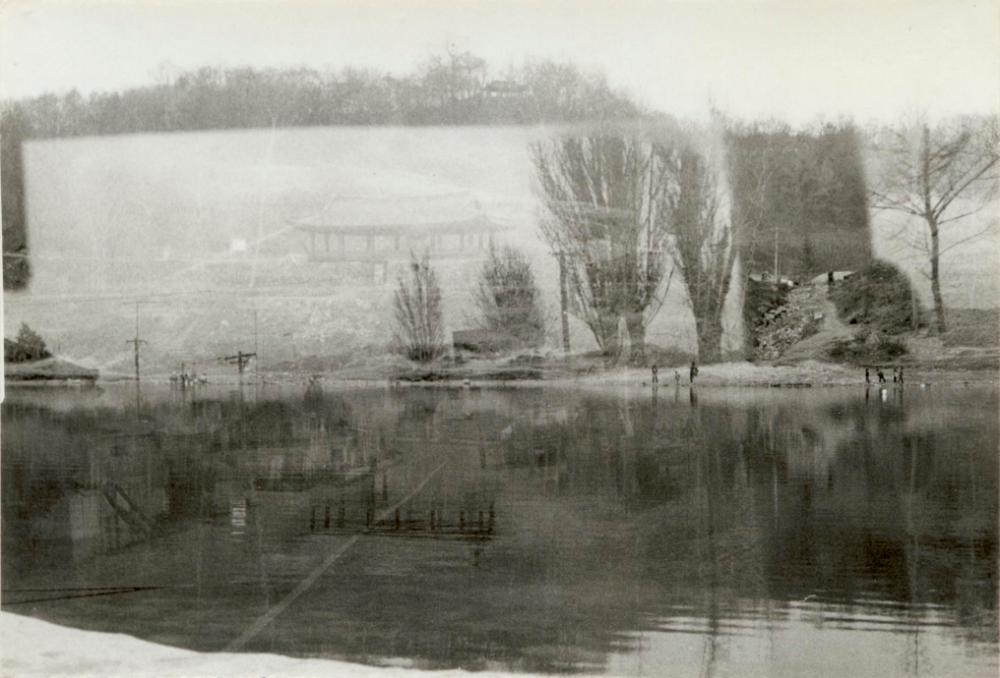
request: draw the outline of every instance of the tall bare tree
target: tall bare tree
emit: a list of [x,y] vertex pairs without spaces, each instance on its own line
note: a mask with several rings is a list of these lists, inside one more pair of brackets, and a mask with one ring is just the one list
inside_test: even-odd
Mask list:
[[722,197],[717,175],[708,158],[690,145],[682,144],[677,146],[658,146],[657,151],[667,175],[663,197],[665,219],[669,226],[671,254],[684,282],[690,306],[695,317],[699,360],[703,362],[716,362],[721,359],[722,311],[730,286],[737,249],[734,245],[731,225],[722,213]]
[[430,267],[428,253],[419,259],[413,254],[410,265],[411,279],[407,281],[401,278],[394,295],[394,308],[397,327],[395,339],[397,350],[410,359],[420,362],[431,362],[443,352],[443,325],[441,291],[434,270]]
[[882,152],[882,166],[873,195],[872,206],[877,209],[896,211],[920,219],[924,227],[915,238],[908,224],[891,236],[906,241],[927,257],[930,267],[929,275],[938,332],[946,332],[946,318],[940,283],[940,259],[948,251],[959,245],[983,236],[995,228],[995,221],[942,247],[941,230],[984,209],[996,194],[998,173],[998,122],[996,117],[985,119],[964,118],[941,122],[933,127],[925,120],[893,130]]
[[573,299],[572,311],[588,325],[600,349],[607,355],[619,355],[618,325],[624,317],[632,346],[631,362],[645,363],[645,333],[648,322],[660,308],[673,274],[664,251],[668,230],[659,209],[663,175],[661,164],[651,144],[623,134],[606,132],[564,137],[530,147],[543,199],[551,217],[542,223],[541,231],[551,247],[565,261],[567,282]]

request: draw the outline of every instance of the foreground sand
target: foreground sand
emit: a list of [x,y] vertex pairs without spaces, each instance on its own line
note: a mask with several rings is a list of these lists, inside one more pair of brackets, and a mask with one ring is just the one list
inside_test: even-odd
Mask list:
[[[111,677],[202,678],[224,678],[332,676],[347,678],[385,678],[398,675],[417,676],[472,676],[469,672],[457,670],[436,672],[392,667],[373,667],[326,659],[304,659],[268,654],[218,653],[200,653],[157,644],[126,635],[83,631],[7,612],[0,612],[0,674],[5,678]],[[507,674],[475,672],[476,678],[489,678]]]

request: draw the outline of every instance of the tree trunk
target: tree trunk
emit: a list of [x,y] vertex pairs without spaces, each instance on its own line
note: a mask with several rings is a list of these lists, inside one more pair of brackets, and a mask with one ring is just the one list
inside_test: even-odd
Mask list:
[[597,322],[597,328],[598,332],[594,332],[596,337],[599,333],[599,347],[605,356],[615,358],[618,354],[620,350],[618,338],[618,317],[602,317]]
[[939,260],[939,231],[936,223],[932,220],[928,222],[931,238],[931,251],[930,255],[931,273],[931,288],[935,311],[937,332],[940,334],[944,334],[946,330],[945,312],[940,287]]
[[698,346],[698,359],[701,364],[721,362],[721,345],[722,333],[721,314],[713,314],[696,320],[696,327]]
[[568,355],[571,349],[570,346],[569,327],[568,322],[569,306],[568,299],[566,262],[564,253],[560,251],[558,256],[559,268],[560,302],[561,328],[563,348],[563,352]]
[[646,331],[644,315],[642,312],[633,312],[626,315],[626,325],[628,330],[631,346],[631,353],[628,358],[631,365],[645,366],[646,362],[645,345],[645,335]]

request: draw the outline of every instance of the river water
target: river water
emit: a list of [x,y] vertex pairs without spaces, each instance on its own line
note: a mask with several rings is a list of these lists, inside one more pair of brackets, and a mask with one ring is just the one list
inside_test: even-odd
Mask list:
[[3,609],[79,628],[121,633],[189,649],[266,652],[398,666],[627,675],[838,676],[996,676],[998,668],[997,595],[998,391],[993,387],[769,389],[508,388],[224,387],[172,388],[113,385],[87,390],[9,389],[2,411]]

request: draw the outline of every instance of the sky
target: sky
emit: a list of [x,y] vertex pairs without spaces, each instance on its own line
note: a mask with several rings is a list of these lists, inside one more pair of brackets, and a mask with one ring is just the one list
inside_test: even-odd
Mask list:
[[1000,110],[1000,1],[822,3],[692,2],[521,0],[411,0],[226,2],[133,0],[119,2],[0,0],[0,92],[4,98],[18,98],[48,92],[115,90],[154,82],[161,69],[188,69],[203,66],[307,66],[321,69],[360,66],[397,74],[408,73],[431,54],[450,48],[477,52],[498,71],[531,57],[570,60],[585,68],[605,71],[613,86],[623,88],[649,107],[684,117],[703,117],[712,105],[740,118],[777,118],[804,123],[850,116],[860,120],[889,119],[916,111],[936,116]]

